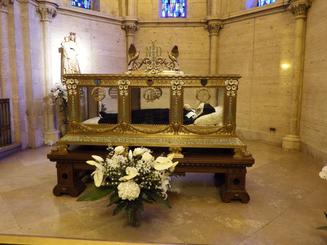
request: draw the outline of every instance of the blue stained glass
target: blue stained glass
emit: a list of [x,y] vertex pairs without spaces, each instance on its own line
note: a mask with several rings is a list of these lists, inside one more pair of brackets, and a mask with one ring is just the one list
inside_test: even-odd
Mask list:
[[186,16],[186,0],[161,0],[161,17],[164,18],[185,18]]
[[78,7],[86,9],[91,9],[91,1],[93,0],[72,0],[72,6]]
[[258,0],[257,5],[259,7],[266,5],[271,4],[276,2],[276,0]]

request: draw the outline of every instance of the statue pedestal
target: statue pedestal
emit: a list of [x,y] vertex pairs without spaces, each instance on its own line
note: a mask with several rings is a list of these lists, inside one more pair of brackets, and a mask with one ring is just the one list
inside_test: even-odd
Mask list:
[[297,135],[286,135],[282,140],[282,146],[283,150],[288,151],[300,151],[300,137]]

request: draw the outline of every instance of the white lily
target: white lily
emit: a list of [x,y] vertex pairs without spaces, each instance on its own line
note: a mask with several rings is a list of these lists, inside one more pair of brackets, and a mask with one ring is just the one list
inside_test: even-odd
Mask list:
[[165,170],[170,169],[168,168],[174,167],[179,163],[177,162],[173,163],[171,159],[167,157],[159,157],[155,160],[154,165],[154,169],[159,170],[157,171]]
[[105,168],[103,165],[104,161],[103,158],[100,157],[95,155],[91,155],[93,156],[91,157],[97,161],[91,160],[85,161],[88,163],[86,164],[92,165],[96,167],[96,169],[91,175],[93,176],[94,182],[96,187],[100,187],[102,183],[104,175],[105,169]]
[[154,157],[148,152],[145,152],[142,156],[141,160],[145,162],[148,162],[153,161]]
[[101,157],[96,155],[92,155],[92,158],[98,162],[102,162],[105,160]]
[[133,152],[133,156],[137,156],[141,155],[147,151],[147,149],[146,148],[138,147],[139,148],[135,148]]
[[176,165],[180,162],[177,161],[175,162],[173,162],[173,164],[169,169],[170,172],[174,172]]
[[97,168],[91,175],[93,175],[94,182],[96,187],[100,187],[102,183],[103,179],[104,173],[101,169]]
[[134,167],[127,167],[126,169],[126,173],[127,175],[120,178],[119,180],[121,181],[130,180],[137,176],[138,174],[139,176],[138,170]]
[[103,168],[103,163],[102,162],[98,162],[91,160],[89,160],[85,162],[87,163],[87,164],[95,166],[96,168],[100,168],[103,169],[104,167]]
[[133,152],[130,150],[129,149],[128,158],[131,162],[133,159]]

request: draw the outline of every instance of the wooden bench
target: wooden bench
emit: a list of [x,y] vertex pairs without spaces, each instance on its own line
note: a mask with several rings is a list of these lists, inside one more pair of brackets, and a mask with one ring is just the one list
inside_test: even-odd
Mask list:
[[[254,163],[254,159],[250,156],[237,159],[233,158],[233,152],[225,149],[184,149],[184,158],[178,159],[179,163],[175,169],[175,173],[180,174],[191,172],[196,173],[214,173],[216,182],[220,185],[220,193],[223,202],[229,202],[233,200],[239,200],[243,203],[248,203],[250,198],[245,188],[246,180],[246,168],[251,167]],[[92,155],[106,156],[107,152],[104,147],[86,146],[81,146],[71,150],[66,154],[59,154],[55,152],[51,152],[47,156],[50,161],[56,162],[57,172],[57,184],[53,190],[54,195],[59,196],[63,194],[68,194],[74,197],[79,195],[86,187],[82,180],[83,173],[92,171],[95,167],[86,164],[86,160],[90,160]],[[157,152],[163,152],[162,147]],[[158,149],[153,149],[155,153]]]

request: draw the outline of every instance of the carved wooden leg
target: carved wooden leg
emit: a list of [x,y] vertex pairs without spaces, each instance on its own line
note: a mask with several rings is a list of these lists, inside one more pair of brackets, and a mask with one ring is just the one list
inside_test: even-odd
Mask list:
[[244,168],[240,167],[241,168],[231,168],[227,169],[225,176],[225,182],[223,186],[221,188],[221,197],[223,202],[229,202],[236,199],[239,200],[243,203],[248,203],[250,199],[250,198],[245,188],[246,170],[245,166]]
[[59,196],[63,194],[68,194],[74,197],[78,196],[85,188],[85,184],[81,181],[78,175],[78,171],[74,170],[73,165],[72,163],[67,162],[63,160],[61,162],[59,159],[56,165],[57,169],[57,185],[54,187],[53,192],[54,195]]

